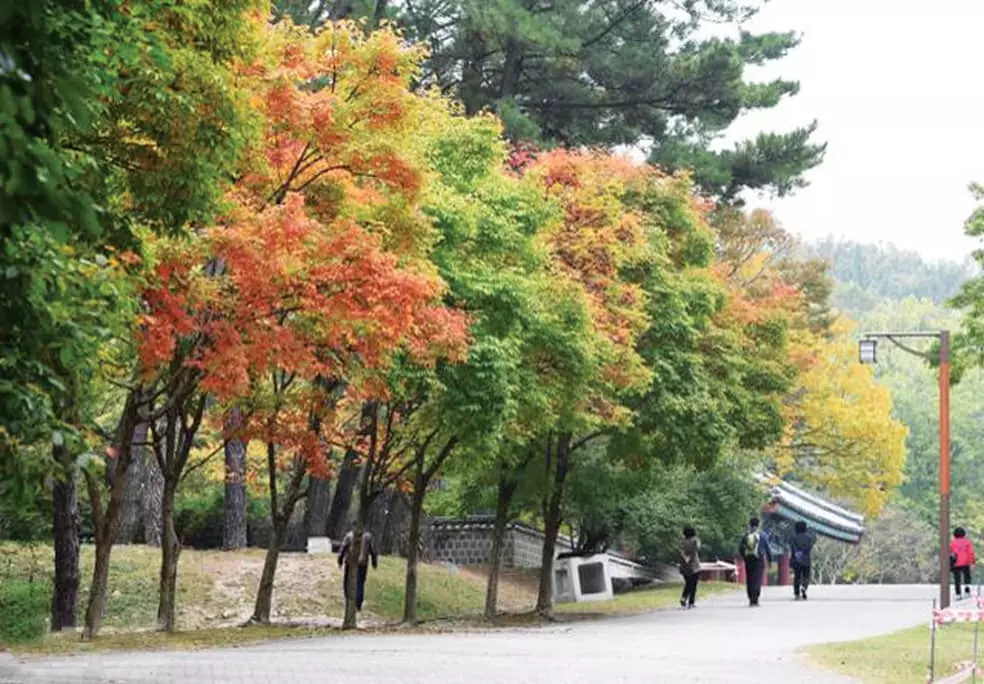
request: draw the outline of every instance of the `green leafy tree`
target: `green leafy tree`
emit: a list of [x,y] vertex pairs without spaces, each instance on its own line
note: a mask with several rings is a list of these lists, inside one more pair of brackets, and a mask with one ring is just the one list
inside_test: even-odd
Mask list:
[[[419,403],[419,412],[407,425],[415,445],[410,476],[412,500],[404,620],[416,621],[416,562],[424,498],[430,484],[453,454],[468,461],[464,469],[491,469],[497,456],[504,459],[510,444],[539,428],[552,386],[536,368],[541,354],[549,353],[543,337],[554,332],[564,320],[555,313],[558,306],[563,310],[564,294],[550,283],[545,252],[537,242],[537,234],[558,216],[554,208],[544,202],[538,190],[503,172],[506,155],[499,123],[490,117],[449,117],[447,112],[438,112],[426,150],[438,178],[424,207],[443,237],[432,257],[448,287],[447,301],[470,316],[472,345],[465,363],[440,366],[412,380]],[[498,547],[493,552],[490,604],[494,613]]]
[[[85,451],[86,397],[91,397],[92,380],[98,374],[99,348],[129,310],[124,291],[110,292],[119,282],[105,273],[106,246],[127,244],[126,236],[115,230],[107,218],[108,196],[88,182],[106,172],[74,144],[83,136],[94,135],[106,110],[106,97],[116,83],[118,61],[111,49],[114,39],[114,2],[47,1],[7,5],[0,13],[0,244],[0,272],[4,281],[0,293],[0,368],[0,496],[34,491],[51,475],[54,517],[55,575],[51,629],[75,626],[78,585],[78,516],[76,482],[78,456]],[[51,457],[35,458],[47,448]]]
[[56,418],[55,396],[63,393],[64,383],[55,365],[62,336],[78,331],[84,338],[87,331],[72,325],[47,306],[64,291],[58,270],[47,258],[61,246],[81,240],[99,242],[101,233],[94,199],[73,182],[84,171],[63,144],[65,137],[88,129],[100,111],[98,76],[89,70],[109,38],[99,26],[110,10],[109,3],[83,3],[51,1],[7,6],[0,15],[0,208],[0,273],[4,279],[0,294],[0,315],[5,323],[0,333],[3,373],[0,382],[0,465],[5,483],[14,484],[29,465],[17,458],[19,447],[47,437]]

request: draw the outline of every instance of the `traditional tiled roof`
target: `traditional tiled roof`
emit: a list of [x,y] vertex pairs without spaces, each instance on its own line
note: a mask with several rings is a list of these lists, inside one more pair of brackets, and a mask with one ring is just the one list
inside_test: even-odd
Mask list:
[[781,480],[765,476],[760,479],[769,484],[770,502],[769,510],[780,518],[792,522],[805,521],[817,534],[841,541],[854,544],[859,543],[864,533],[864,517]]

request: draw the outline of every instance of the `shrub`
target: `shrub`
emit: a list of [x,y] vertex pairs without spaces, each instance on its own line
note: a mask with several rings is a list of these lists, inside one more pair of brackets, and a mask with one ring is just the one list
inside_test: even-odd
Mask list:
[[[201,549],[222,548],[225,511],[224,513],[224,489],[222,485],[214,485],[195,491],[179,495],[175,505],[175,522],[179,537],[186,546]],[[251,532],[255,529],[268,527],[269,506],[265,499],[257,498],[250,498],[247,505],[248,527]],[[257,545],[251,537],[249,545]]]
[[213,487],[203,491],[183,496],[176,501],[175,520],[178,535],[185,545],[201,549],[222,547],[224,516],[224,505],[222,493],[219,487]]
[[47,488],[39,486],[26,493],[12,491],[0,485],[0,539],[28,542],[51,539],[51,495]]
[[0,585],[0,643],[23,643],[38,640],[43,637],[47,629],[47,620],[51,597],[51,585],[45,581],[33,581],[16,578],[5,578]]

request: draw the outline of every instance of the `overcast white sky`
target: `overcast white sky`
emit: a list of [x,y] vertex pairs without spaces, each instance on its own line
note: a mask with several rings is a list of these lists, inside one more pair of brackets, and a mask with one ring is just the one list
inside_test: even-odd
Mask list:
[[787,59],[751,74],[757,81],[779,76],[801,80],[802,92],[773,110],[749,114],[733,126],[736,137],[748,137],[762,130],[785,130],[819,119],[819,139],[829,142],[825,163],[809,174],[810,186],[783,200],[762,199],[756,204],[773,208],[787,229],[810,238],[832,234],[866,242],[891,242],[933,258],[964,259],[975,245],[962,235],[962,223],[974,205],[965,187],[972,180],[984,181],[984,90],[981,83],[981,65],[984,61],[984,0],[772,0],[748,26],[753,30],[793,30],[803,33],[802,43]]

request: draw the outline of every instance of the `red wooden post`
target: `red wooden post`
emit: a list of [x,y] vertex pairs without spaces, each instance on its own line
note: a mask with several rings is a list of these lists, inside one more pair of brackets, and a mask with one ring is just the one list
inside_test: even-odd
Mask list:
[[779,557],[778,570],[778,584],[781,586],[790,586],[790,559],[789,554],[784,553]]

